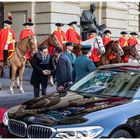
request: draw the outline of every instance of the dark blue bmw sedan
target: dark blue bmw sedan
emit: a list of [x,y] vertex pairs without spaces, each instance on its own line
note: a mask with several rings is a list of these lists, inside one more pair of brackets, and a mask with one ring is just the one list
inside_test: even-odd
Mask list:
[[3,127],[8,130],[8,132],[14,136],[18,137],[39,138],[104,138],[138,138],[140,135],[140,64],[131,64],[116,64],[103,66],[98,68],[94,71],[90,73],[85,77],[80,80],[68,89],[64,94],[60,94],[56,93],[42,97],[39,97],[28,101],[18,106],[12,108],[7,111],[4,116],[3,121]]

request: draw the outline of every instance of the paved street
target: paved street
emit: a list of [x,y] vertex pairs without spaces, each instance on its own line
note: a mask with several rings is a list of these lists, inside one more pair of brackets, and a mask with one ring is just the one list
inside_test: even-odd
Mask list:
[[[15,88],[14,92],[16,93],[12,94],[9,91],[10,79],[6,78],[0,78],[0,80],[2,84],[3,88],[0,92],[0,108],[9,108],[16,105],[21,104],[21,103],[30,99],[33,98],[33,87],[30,85],[29,80],[27,80],[25,81],[24,79],[23,86],[25,93],[23,94],[19,92],[21,91],[17,88]],[[48,85],[47,93],[50,93],[55,91],[55,87],[49,86]]]

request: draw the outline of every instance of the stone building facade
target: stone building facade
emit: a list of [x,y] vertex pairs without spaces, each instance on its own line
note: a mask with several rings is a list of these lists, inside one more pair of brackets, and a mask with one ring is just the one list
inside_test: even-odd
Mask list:
[[[80,18],[82,11],[89,8],[91,2],[59,2],[52,2],[46,1],[48,2],[6,2],[2,3],[4,7],[4,18],[7,18],[8,12],[12,12],[13,22],[13,27],[15,30],[17,38],[19,38],[19,34],[21,29],[23,28],[22,24],[25,22],[28,17],[31,17],[34,23],[33,30],[35,31],[37,40],[38,42],[42,40],[46,35],[51,33],[54,31],[55,27],[55,23],[60,22],[64,23],[65,25],[63,28],[65,32],[68,27],[68,23],[72,21],[78,21],[79,24],[80,22]],[[140,15],[139,2],[96,2],[97,8],[95,12],[96,17],[99,24],[106,24],[107,28],[108,29],[112,31],[112,37],[117,39],[120,35],[120,32],[123,30],[130,32],[133,31],[139,32],[140,30],[139,24],[140,26],[139,19]],[[77,29],[80,33],[80,28],[77,27]]]

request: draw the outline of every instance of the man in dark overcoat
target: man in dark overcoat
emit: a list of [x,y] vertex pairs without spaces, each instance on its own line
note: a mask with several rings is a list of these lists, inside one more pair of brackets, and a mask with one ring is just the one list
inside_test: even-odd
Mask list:
[[52,58],[48,53],[48,48],[47,50],[46,46],[40,46],[39,49],[38,53],[35,54],[31,62],[32,68],[33,66],[33,71],[31,76],[30,83],[33,85],[34,89],[34,97],[38,97],[40,92],[40,86],[41,84],[42,95],[46,95],[46,91],[48,83],[48,75],[52,73],[54,71],[54,67],[53,63]]

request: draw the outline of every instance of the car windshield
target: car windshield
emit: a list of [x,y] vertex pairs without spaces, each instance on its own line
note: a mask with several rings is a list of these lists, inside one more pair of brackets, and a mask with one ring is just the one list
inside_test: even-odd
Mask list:
[[140,82],[140,77],[138,73],[132,71],[120,70],[116,69],[118,70],[109,69],[111,70],[97,70],[89,74],[85,77],[73,85],[70,89],[72,91],[74,91],[82,95],[89,96],[108,97],[121,97],[132,98],[135,94],[136,92],[139,88]]

